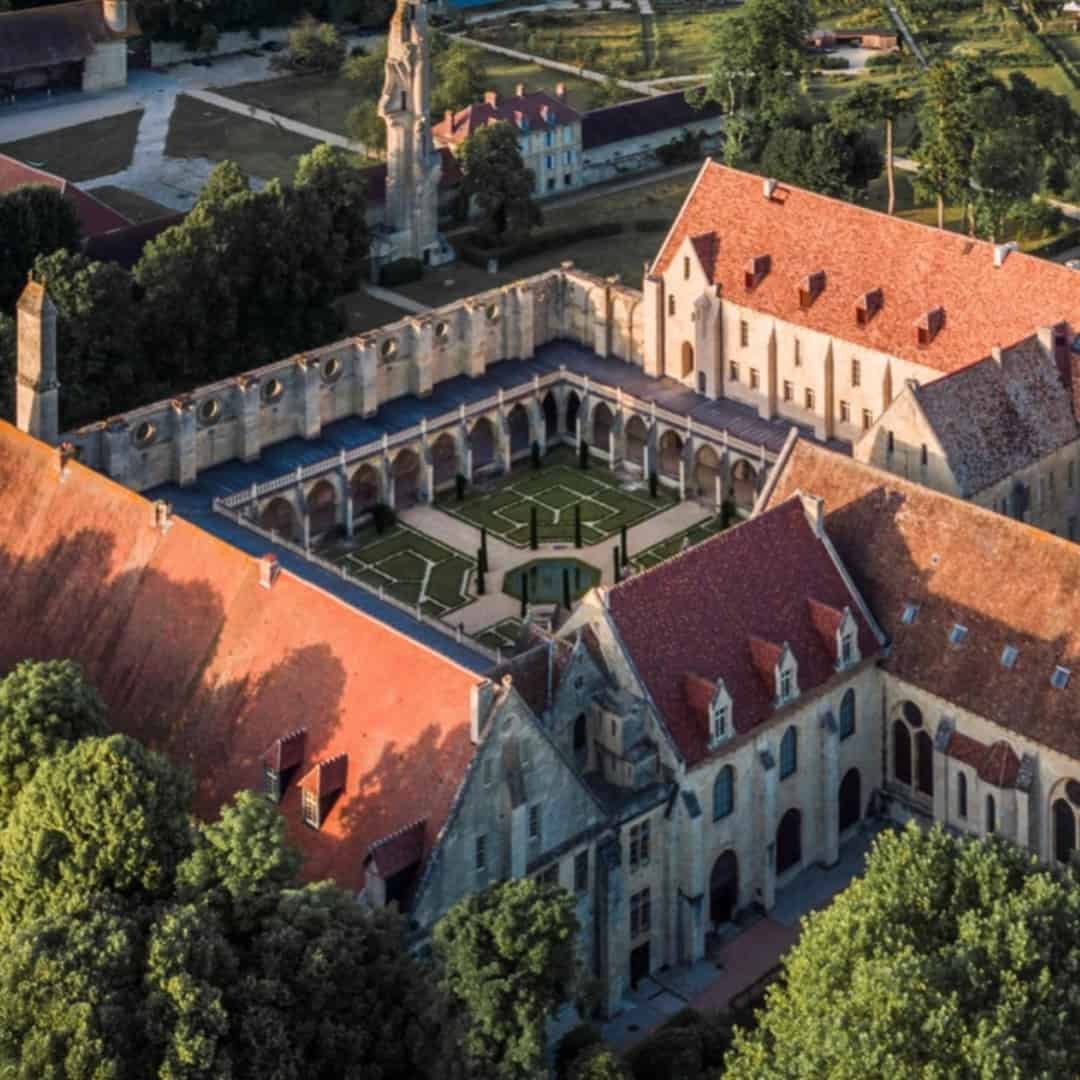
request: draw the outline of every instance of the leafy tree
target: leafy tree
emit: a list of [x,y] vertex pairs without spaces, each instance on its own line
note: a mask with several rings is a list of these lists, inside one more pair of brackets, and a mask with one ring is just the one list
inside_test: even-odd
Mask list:
[[891,215],[895,210],[894,125],[910,106],[906,92],[884,84],[863,82],[849,95],[840,101],[834,111],[834,120],[846,131],[856,130],[860,127],[872,124],[883,124],[885,136],[885,166],[888,188],[887,213]]
[[6,821],[18,795],[42,762],[68,749],[83,738],[103,735],[105,731],[105,710],[97,691],[85,681],[77,663],[65,661],[21,662],[0,682],[0,827]]
[[833,123],[820,123],[807,130],[789,127],[779,127],[773,131],[761,155],[761,169],[765,174],[827,195],[849,197],[862,190],[880,173],[881,159],[875,147],[859,132],[844,132]]
[[59,377],[65,391],[60,398],[62,427],[76,426],[137,405],[155,388],[154,366],[141,358],[137,328],[139,313],[131,273],[117,264],[91,261],[84,255],[60,250],[35,260],[32,277],[47,286],[57,311]]
[[48,915],[29,921],[15,933],[3,935],[0,957],[0,1070],[5,1076],[46,1080],[65,1080],[69,1077],[118,1078],[148,1074],[138,1066],[147,1054],[142,976],[144,933],[139,921],[114,899],[98,897],[92,904],[69,913]]
[[601,1047],[594,1047],[584,1052],[572,1065],[569,1074],[569,1080],[630,1080],[630,1074],[615,1051]]
[[347,50],[345,43],[336,27],[329,23],[319,21],[310,15],[306,15],[289,31],[287,51],[279,57],[275,57],[273,64],[301,73],[316,73],[333,74],[341,69]]
[[532,198],[535,180],[533,173],[523,162],[515,129],[509,123],[499,122],[481,128],[468,137],[464,144],[461,159],[465,190],[479,212],[478,227],[490,242],[497,243],[524,238],[533,226],[541,223],[542,215]]
[[350,110],[346,118],[346,126],[349,137],[363,144],[369,155],[377,154],[386,149],[386,127],[376,110],[376,103],[382,91],[387,53],[385,40],[367,53],[353,56],[346,60],[342,70],[345,77],[353,83],[359,103]]
[[546,1021],[550,1013],[573,992],[575,981],[575,939],[578,927],[572,898],[563,890],[538,885],[532,878],[501,883],[457,903],[434,928],[433,942],[442,965],[444,990],[464,1009],[466,1025],[460,1039],[468,1057],[482,1075],[496,1075],[508,1079],[532,1077],[544,1052]]
[[79,910],[104,893],[113,893],[137,906],[171,894],[176,866],[190,851],[191,832],[188,814],[191,781],[162,758],[128,737],[85,738],[68,751],[46,759],[22,788],[0,834],[0,922],[15,923],[37,915],[58,915]]
[[480,51],[454,40],[433,63],[434,75],[431,103],[431,113],[434,123],[446,110],[457,111],[482,98],[488,83],[486,71]]
[[755,1032],[737,1032],[735,1048],[726,1063],[731,1079],[804,1076],[855,1077],[892,1076],[1016,1078],[1071,1075],[1080,1056],[1080,1004],[1075,991],[1075,974],[1080,958],[1080,889],[1072,876],[1058,877],[1037,866],[1027,853],[998,840],[983,842],[953,838],[938,827],[926,834],[913,824],[901,832],[882,834],[875,844],[865,872],[827,908],[807,918],[799,942],[784,960],[784,978],[771,988]]
[[1007,219],[1018,204],[1029,203],[1037,188],[1042,167],[1039,149],[1024,131],[993,131],[976,143],[972,163],[972,180],[976,189],[976,220],[980,231],[992,241],[1002,239]]
[[42,185],[22,186],[0,196],[0,312],[10,314],[27,281],[27,276],[37,257],[61,249],[76,251],[80,242],[81,228],[75,211],[59,190]]
[[16,322],[13,317],[0,313],[0,419],[15,422],[15,403],[14,396],[17,365],[17,331]]

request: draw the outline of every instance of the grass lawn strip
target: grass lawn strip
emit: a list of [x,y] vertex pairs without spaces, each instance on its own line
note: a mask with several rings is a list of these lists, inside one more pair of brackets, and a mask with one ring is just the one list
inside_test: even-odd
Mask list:
[[339,556],[335,561],[346,569],[351,576],[376,589],[382,588],[392,597],[411,606],[419,603],[425,613],[440,616],[471,601],[468,585],[474,562],[450,547],[399,523],[380,537],[370,528],[358,534],[359,543],[357,547]]
[[643,570],[651,569],[687,548],[694,546],[715,535],[723,530],[720,516],[716,515],[636,554],[631,554],[631,563],[636,569]]
[[565,464],[547,464],[542,469],[517,472],[498,484],[494,491],[468,494],[462,503],[451,495],[436,502],[440,509],[478,527],[487,527],[491,533],[516,546],[523,547],[529,543],[529,524],[533,507],[537,510],[538,538],[541,542],[572,542],[574,538],[574,506],[580,506],[583,544],[592,545],[617,534],[624,524],[629,527],[671,506],[673,499],[663,490],[656,500],[624,490],[610,471],[595,464],[587,471]]
[[136,110],[18,140],[0,146],[0,152],[75,182],[84,181],[114,174],[128,168],[132,161],[143,109]]
[[516,644],[523,625],[518,618],[507,618],[472,635],[475,640],[491,649],[510,649]]

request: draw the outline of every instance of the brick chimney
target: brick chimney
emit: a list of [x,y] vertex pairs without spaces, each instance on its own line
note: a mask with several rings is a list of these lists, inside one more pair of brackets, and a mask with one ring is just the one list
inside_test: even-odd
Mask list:
[[524,83],[518,83],[515,87],[515,97],[523,97],[526,92],[526,87]]
[[261,587],[268,589],[272,588],[280,572],[280,566],[277,557],[272,554],[268,553],[261,556],[259,560],[259,583]]
[[493,90],[485,91],[484,98],[484,102],[496,108],[498,104],[498,97],[497,92]]
[[105,23],[113,33],[125,33],[128,26],[128,7],[127,0],[102,0],[102,12]]
[[65,441],[60,443],[57,449],[57,458],[59,469],[59,474],[61,481],[66,478],[68,471],[68,463],[72,461],[77,460],[78,456],[77,448],[71,442]]
[[565,100],[566,96],[566,85],[563,81],[556,84],[555,91],[555,96],[561,100]]

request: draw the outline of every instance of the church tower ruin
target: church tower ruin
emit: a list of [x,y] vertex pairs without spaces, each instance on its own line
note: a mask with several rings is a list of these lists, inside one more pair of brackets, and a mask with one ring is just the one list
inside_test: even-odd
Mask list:
[[453,251],[438,232],[438,193],[442,161],[434,148],[429,121],[430,87],[430,56],[427,0],[398,0],[388,37],[385,83],[377,110],[387,127],[387,174],[383,245],[385,258],[417,258],[429,266],[453,260]]
[[59,384],[57,376],[57,311],[44,285],[30,280],[17,302],[17,349],[16,422],[19,429],[47,443],[55,445],[59,437]]

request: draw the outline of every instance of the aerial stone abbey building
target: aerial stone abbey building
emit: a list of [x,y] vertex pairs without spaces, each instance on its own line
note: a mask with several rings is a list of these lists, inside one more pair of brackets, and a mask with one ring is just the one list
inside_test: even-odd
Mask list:
[[[1045,468],[1061,515],[1074,490],[1073,334],[1080,321],[1080,278],[1045,263],[706,164],[639,291],[564,267],[60,436],[54,310],[40,285],[20,302],[18,417],[27,434],[0,427],[0,572],[15,585],[0,641],[0,670],[24,656],[71,655],[83,661],[124,728],[192,764],[205,814],[242,787],[259,787],[279,804],[313,877],[332,875],[371,904],[398,903],[422,935],[456,899],[495,880],[532,873],[576,895],[585,959],[603,983],[607,1011],[649,970],[702,957],[710,932],[750,906],[768,911],[803,866],[831,862],[867,813],[940,820],[969,834],[1001,833],[1052,864],[1074,858],[1080,809],[1080,743],[1074,738],[1078,547],[1000,513],[996,484],[1040,491]],[[427,498],[456,474],[505,469],[531,445],[586,439],[601,454],[713,503],[731,494],[749,520],[652,570],[591,594],[551,633],[534,628],[518,654],[498,665],[344,585],[335,592],[292,553],[268,545],[213,508],[229,501],[297,541],[361,521],[373,501]],[[295,476],[278,452],[300,444],[307,462]],[[883,469],[835,452],[850,446]]]

